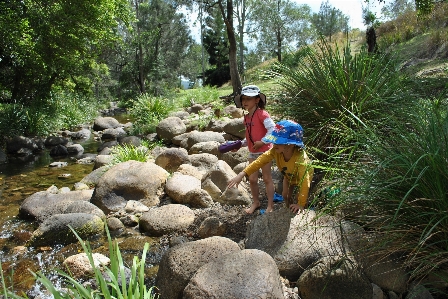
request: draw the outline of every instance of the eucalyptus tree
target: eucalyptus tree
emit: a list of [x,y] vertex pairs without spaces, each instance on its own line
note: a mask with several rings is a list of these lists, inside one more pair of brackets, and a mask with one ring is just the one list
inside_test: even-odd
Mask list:
[[332,36],[336,33],[341,31],[348,32],[348,22],[349,18],[343,14],[340,10],[335,8],[331,6],[328,0],[326,2],[322,2],[318,13],[314,14],[313,13],[312,22],[316,30],[321,34],[329,38],[330,42]]
[[253,36],[253,33],[248,25],[248,23],[253,17],[254,6],[257,0],[235,0],[235,16],[237,20],[237,30],[238,46],[239,70],[240,74],[244,74],[245,66],[245,57],[244,53],[246,49],[246,44],[245,46],[244,38],[246,35]]
[[238,70],[237,55],[237,37],[234,26],[234,0],[173,0],[174,2],[181,3],[185,5],[193,3],[193,2],[203,6],[207,10],[215,6],[219,11],[226,27],[226,32],[229,45],[229,52],[228,56],[229,64],[229,69],[233,91],[232,95],[238,94],[241,90],[242,87],[241,80]]
[[167,87],[174,87],[178,82],[182,60],[187,55],[188,47],[192,44],[187,23],[184,16],[176,11],[178,7],[176,3],[163,0],[131,0],[132,7],[136,21],[132,23],[132,29],[121,31],[123,41],[117,50],[115,58],[111,63],[111,67],[115,72],[116,79],[120,82],[120,89],[126,92],[121,97],[128,97],[148,93],[159,95],[164,92]]
[[128,22],[130,18],[127,0],[77,0],[75,5],[69,1],[45,0],[25,0],[21,1],[0,1],[0,102],[19,102],[25,105],[30,105],[35,101],[49,98],[52,90],[57,87],[61,89],[70,89],[90,94],[95,74],[100,69],[107,70],[107,68],[100,68],[97,59],[102,50],[116,40],[117,28],[121,21]]
[[299,5],[292,1],[288,0],[267,0],[263,1],[257,1],[253,12],[251,20],[254,24],[257,32],[258,45],[257,46],[258,50],[267,53],[272,53],[276,55],[278,61],[282,61],[282,53],[285,48],[291,46],[296,47],[308,43],[311,37],[309,33],[311,10],[308,5]]

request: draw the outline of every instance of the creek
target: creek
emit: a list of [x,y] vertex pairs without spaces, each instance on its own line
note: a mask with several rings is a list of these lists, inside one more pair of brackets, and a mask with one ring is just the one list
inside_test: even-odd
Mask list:
[[[73,185],[78,182],[93,170],[93,164],[78,164],[75,157],[54,158],[48,154],[50,149],[46,149],[41,152],[24,160],[17,158],[10,158],[7,164],[0,164],[0,255],[3,274],[5,275],[7,286],[13,286],[15,293],[19,294],[23,292],[32,297],[44,295],[44,287],[35,281],[29,270],[36,272],[41,271],[58,286],[62,284],[55,270],[63,268],[62,262],[69,256],[82,252],[82,247],[78,243],[65,246],[60,245],[34,248],[26,245],[32,233],[38,227],[36,222],[22,219],[18,216],[21,203],[28,197],[37,192],[46,190],[53,185],[58,188],[67,187],[73,190]],[[144,242],[150,242],[152,248],[147,257],[147,275],[151,277],[155,275],[157,267],[151,267],[160,260],[161,252],[158,248],[159,240],[152,238],[141,236],[135,231],[130,235],[116,239],[123,244],[123,259],[130,264],[134,255],[141,255],[141,252],[135,250],[136,246],[142,249]],[[84,149],[84,153],[97,154],[97,149],[101,144],[101,140],[95,140],[92,133],[91,138],[80,143]],[[91,241],[91,246],[95,252],[100,252],[108,256],[107,239],[105,237]],[[52,162],[68,162],[66,167],[48,167]],[[121,124],[129,121],[126,115],[115,116]]]

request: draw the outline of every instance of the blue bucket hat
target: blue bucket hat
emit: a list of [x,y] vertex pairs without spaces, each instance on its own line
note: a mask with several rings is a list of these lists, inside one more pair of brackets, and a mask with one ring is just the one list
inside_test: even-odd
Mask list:
[[303,148],[304,147],[303,140],[303,135],[304,131],[300,124],[294,122],[290,120],[282,120],[276,124],[274,129],[272,133],[262,139],[263,142],[284,145],[291,144],[296,145]]

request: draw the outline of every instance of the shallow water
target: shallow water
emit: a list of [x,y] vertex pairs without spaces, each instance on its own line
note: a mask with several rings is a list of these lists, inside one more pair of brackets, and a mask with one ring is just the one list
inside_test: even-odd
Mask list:
[[[71,244],[67,246],[54,246],[34,248],[25,246],[32,233],[37,227],[37,223],[27,220],[19,219],[18,214],[20,205],[27,197],[37,192],[46,190],[53,185],[59,188],[66,187],[73,189],[73,185],[78,182],[93,170],[93,164],[78,164],[75,157],[54,158],[49,155],[49,148],[39,154],[26,160],[12,159],[6,164],[0,164],[0,257],[2,264],[2,270],[5,276],[12,277],[12,284],[16,293],[25,292],[31,297],[43,294],[44,288],[39,284],[35,282],[29,270],[34,272],[41,271],[57,285],[61,283],[55,273],[55,269],[62,269],[62,261],[69,256],[83,251],[79,244]],[[148,271],[151,275],[151,266],[159,261],[161,252],[156,239],[146,237],[145,243],[149,241],[152,245],[147,258]],[[84,153],[96,153],[100,142],[93,140],[93,133],[91,139],[79,143],[85,148]],[[91,242],[91,246],[95,251],[102,252],[107,255],[107,241],[105,237]],[[122,251],[124,260],[131,264],[133,256],[142,253],[124,249]],[[48,167],[52,162],[68,162],[66,167]],[[144,241],[138,240],[138,244],[143,248]],[[118,121],[123,123],[130,120],[123,118]],[[121,242],[127,239],[122,237],[117,241]],[[138,233],[132,238],[139,238]],[[7,285],[12,286],[8,279]],[[130,237],[128,243],[133,241]]]

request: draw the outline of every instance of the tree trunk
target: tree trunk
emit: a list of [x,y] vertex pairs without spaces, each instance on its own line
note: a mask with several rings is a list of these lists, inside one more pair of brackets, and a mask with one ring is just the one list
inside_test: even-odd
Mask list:
[[227,0],[227,6],[225,12],[222,2],[224,0],[220,0],[219,5],[226,27],[229,43],[229,63],[231,80],[233,91],[233,95],[237,95],[241,92],[242,86],[241,80],[238,72],[237,53],[237,41],[235,36],[235,32],[233,26],[233,0]]
[[[140,33],[140,28],[137,22],[138,49],[136,56],[136,60],[138,67],[138,74],[137,83],[139,87],[140,93],[143,94],[146,92],[145,87],[145,79],[143,61],[143,52]],[[136,15],[138,19],[139,16],[139,4],[138,0],[135,3]]]

